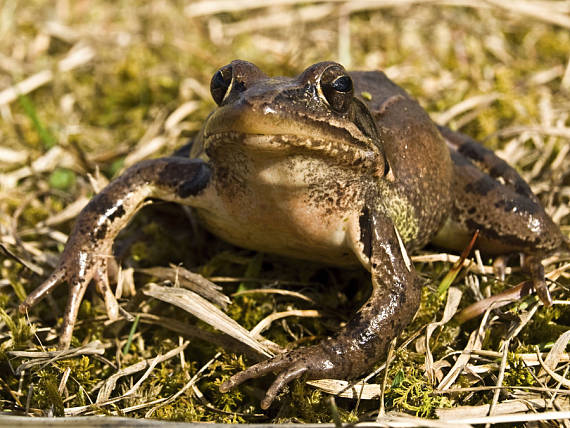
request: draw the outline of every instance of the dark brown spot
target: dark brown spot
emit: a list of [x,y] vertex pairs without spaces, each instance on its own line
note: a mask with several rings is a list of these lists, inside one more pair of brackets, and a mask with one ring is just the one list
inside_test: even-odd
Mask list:
[[363,245],[363,252],[365,256],[369,259],[371,258],[372,240],[372,227],[370,219],[370,213],[368,207],[365,206],[363,209],[359,218],[360,234],[360,241]]
[[474,193],[482,196],[486,196],[490,192],[495,189],[498,185],[494,180],[486,176],[484,176],[479,179],[471,183],[468,183],[465,187],[465,192],[470,193]]

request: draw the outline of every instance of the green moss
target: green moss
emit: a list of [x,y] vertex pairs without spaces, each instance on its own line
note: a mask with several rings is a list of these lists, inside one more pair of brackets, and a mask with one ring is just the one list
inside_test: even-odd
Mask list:
[[236,297],[228,309],[228,315],[237,321],[247,329],[251,329],[252,328],[273,311],[274,307],[271,297],[264,295],[257,295],[254,297],[250,297],[248,295]]
[[77,393],[81,391],[89,391],[97,383],[101,376],[107,373],[108,369],[102,372],[102,368],[106,367],[99,361],[86,355],[72,359],[59,361],[56,366],[62,373],[68,368],[71,370],[70,377],[71,381],[66,384],[66,388],[70,394]]
[[532,324],[527,324],[520,334],[525,343],[534,344],[538,345],[542,348],[556,341],[560,335],[569,330],[568,324],[560,324],[558,321],[563,313],[563,311],[560,306],[555,305],[548,308],[543,307],[534,315]]
[[567,63],[570,43],[570,37],[567,31],[560,29],[553,29],[550,31],[542,31],[542,33],[533,43],[540,60],[546,61],[549,63]]
[[507,356],[507,362],[509,366],[508,370],[505,370],[504,385],[513,386],[533,386],[536,382],[535,377],[519,354],[509,352]]
[[76,181],[76,176],[74,172],[67,169],[59,168],[56,169],[50,174],[49,181],[50,186],[56,189],[61,190],[67,191],[71,189],[75,185]]
[[37,110],[32,101],[25,95],[20,95],[18,99],[26,115],[27,115],[31,122],[35,131],[37,134],[43,146],[46,150],[54,146],[56,142],[56,139],[53,135],[48,129],[38,115]]
[[22,265],[18,263],[10,263],[5,266],[0,267],[0,272],[5,279],[8,280],[13,292],[17,298],[18,303],[22,302],[26,297],[25,284],[27,283],[26,279],[27,273],[26,268]]
[[32,406],[52,412],[56,416],[64,416],[64,410],[65,406],[61,396],[58,391],[59,380],[54,372],[50,370],[42,370],[36,373],[37,381],[34,382],[33,387],[31,391],[32,395]]
[[398,370],[391,384],[386,393],[386,398],[390,407],[394,410],[414,412],[417,416],[425,417],[434,415],[435,409],[443,407],[449,407],[450,402],[447,397],[433,393],[433,386],[429,384],[423,372],[413,367],[406,367]]
[[28,322],[24,316],[13,317],[9,316],[7,312],[4,309],[0,308],[0,319],[8,326],[13,343],[13,348],[18,349],[28,344],[29,340],[35,335],[36,327]]
[[5,309],[10,302],[11,296],[5,293],[0,293],[0,309]]
[[182,397],[175,403],[166,405],[161,407],[154,412],[153,417],[160,420],[183,422],[194,421],[204,421],[209,420],[208,413],[205,408],[198,403],[198,404],[192,399],[188,397]]

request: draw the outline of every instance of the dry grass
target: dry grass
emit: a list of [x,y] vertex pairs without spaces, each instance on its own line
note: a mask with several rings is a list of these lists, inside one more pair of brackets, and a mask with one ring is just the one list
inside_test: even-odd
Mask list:
[[[53,353],[65,296],[62,289],[23,318],[18,317],[16,306],[52,269],[74,218],[90,196],[124,168],[144,158],[169,154],[187,141],[213,106],[207,87],[215,69],[236,58],[248,59],[270,74],[293,75],[319,60],[334,59],[356,69],[384,69],[390,77],[417,97],[433,117],[486,143],[517,168],[567,235],[570,231],[570,5],[565,1],[386,0],[312,3],[287,0],[110,2],[69,0],[24,2],[5,0],[0,6],[0,410],[13,415],[75,415],[106,414],[178,420],[235,422],[276,421],[329,422],[333,414],[322,391],[340,394],[335,406],[343,421],[374,419],[383,380],[387,380],[383,393],[387,425],[402,423],[394,411],[433,417],[456,424],[545,420],[565,426],[570,415],[568,346],[570,266],[558,257],[547,260],[555,306],[545,309],[532,295],[502,307],[489,303],[483,316],[459,326],[452,317],[458,311],[523,281],[515,263],[504,281],[494,276],[491,261],[476,254],[448,292],[440,297],[435,290],[456,259],[430,250],[416,258],[416,267],[429,281],[419,314],[401,339],[385,374],[383,365],[362,384],[313,382],[317,389],[297,382],[265,416],[256,407],[264,382],[252,382],[237,391],[220,395],[216,385],[245,364],[240,355],[249,355],[248,365],[261,353],[276,352],[290,342],[303,344],[328,334],[352,312],[368,286],[366,275],[259,255],[225,245],[196,228],[190,214],[167,204],[146,208],[122,236],[117,249],[123,266],[117,293],[122,309],[122,321],[109,324],[98,296],[84,301],[71,354]],[[228,313],[248,330],[235,325],[221,311],[198,305],[185,293],[191,313],[210,315],[209,324],[223,323],[226,332],[241,331],[247,346],[232,340],[180,310],[149,297],[164,292],[164,282],[179,282],[180,271],[151,268],[177,262],[223,286],[224,293],[261,288],[235,297]],[[209,291],[205,298],[226,305],[223,295],[188,272],[185,280]],[[238,354],[216,353],[227,348]]]

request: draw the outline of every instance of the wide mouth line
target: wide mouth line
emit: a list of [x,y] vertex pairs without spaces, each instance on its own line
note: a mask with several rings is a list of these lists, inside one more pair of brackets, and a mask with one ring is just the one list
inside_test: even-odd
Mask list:
[[310,145],[324,145],[340,147],[344,147],[349,150],[369,151],[359,147],[355,144],[342,139],[335,138],[331,136],[322,137],[309,134],[305,134],[299,133],[295,134],[287,133],[260,133],[233,131],[220,131],[203,136],[206,141],[225,139],[230,142],[236,142],[243,141],[247,142],[272,143],[280,143],[284,144],[305,146]]
[[295,134],[263,134],[245,133],[233,131],[222,131],[205,136],[205,141],[207,145],[214,145],[218,142],[231,143],[241,143],[245,146],[256,147],[262,150],[271,150],[304,149],[313,152],[317,152],[329,157],[336,158],[354,165],[360,165],[364,167],[374,167],[378,154],[375,150],[368,148],[363,148],[349,142],[310,136],[299,135]]

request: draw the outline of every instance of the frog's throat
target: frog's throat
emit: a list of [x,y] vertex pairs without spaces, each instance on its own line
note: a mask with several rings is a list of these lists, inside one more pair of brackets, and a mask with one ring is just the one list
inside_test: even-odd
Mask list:
[[263,152],[281,152],[285,154],[292,153],[301,149],[313,153],[318,156],[326,157],[332,159],[334,163],[351,167],[372,170],[374,175],[381,176],[385,174],[385,162],[382,154],[372,145],[367,149],[357,146],[346,141],[336,141],[332,139],[321,139],[309,136],[278,134],[274,135],[244,134],[237,132],[222,132],[209,135],[205,138],[204,147],[207,153],[220,149],[226,145],[235,144],[241,145],[247,150]]

